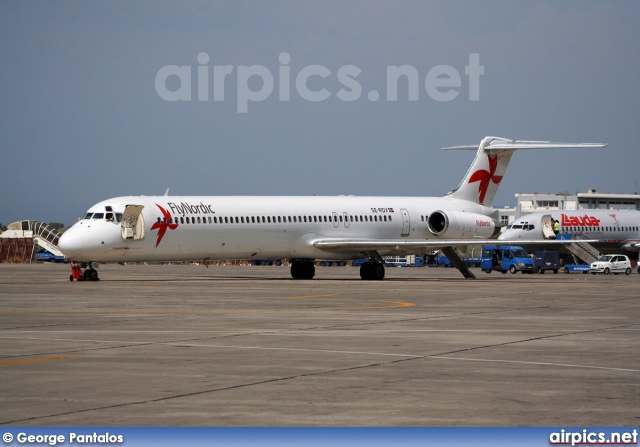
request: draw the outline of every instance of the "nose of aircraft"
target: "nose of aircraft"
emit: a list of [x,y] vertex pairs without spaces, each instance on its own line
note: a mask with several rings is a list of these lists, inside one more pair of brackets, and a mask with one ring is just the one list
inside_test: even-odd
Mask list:
[[69,258],[73,258],[78,256],[81,252],[84,246],[83,240],[81,235],[77,228],[72,227],[63,233],[59,241],[58,246],[61,251]]

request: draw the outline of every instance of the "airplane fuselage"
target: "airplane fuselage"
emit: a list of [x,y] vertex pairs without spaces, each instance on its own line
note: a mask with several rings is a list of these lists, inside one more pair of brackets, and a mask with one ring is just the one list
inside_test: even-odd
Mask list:
[[[507,226],[498,239],[516,242],[520,239],[532,240],[537,239],[543,241],[556,238],[556,234],[569,235],[574,239],[598,239],[591,244],[601,252],[610,253],[619,251],[626,252],[638,252],[640,248],[640,211],[628,210],[562,210],[541,212],[524,215]],[[542,244],[538,245],[529,245],[530,250],[542,250],[549,247]],[[558,222],[555,231],[551,219]]]
[[[457,238],[490,237],[495,227],[495,212],[492,208],[451,198],[322,196],[303,197],[289,196],[235,196],[132,196],[109,199],[92,206],[83,217],[67,231],[65,239],[66,255],[80,261],[112,262],[163,261],[179,261],[205,259],[242,259],[287,258],[349,260],[365,257],[360,251],[347,252],[343,250],[332,252],[313,246],[314,241],[339,238],[383,240],[390,239],[423,240],[447,237],[454,232]],[[472,217],[467,225],[451,226],[437,237],[429,228],[427,218],[437,210],[464,213]],[[142,207],[139,215],[130,216],[138,227],[126,234],[126,210],[135,206]],[[382,255],[403,251],[388,249]]]

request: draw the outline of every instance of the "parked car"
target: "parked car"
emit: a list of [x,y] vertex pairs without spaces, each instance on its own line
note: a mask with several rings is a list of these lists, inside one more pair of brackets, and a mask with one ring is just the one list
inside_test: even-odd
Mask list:
[[615,255],[603,255],[595,262],[591,264],[590,270],[591,274],[602,273],[606,275],[612,273],[616,274],[620,273],[624,273],[627,275],[631,274],[631,263],[629,258],[625,255],[613,254]]

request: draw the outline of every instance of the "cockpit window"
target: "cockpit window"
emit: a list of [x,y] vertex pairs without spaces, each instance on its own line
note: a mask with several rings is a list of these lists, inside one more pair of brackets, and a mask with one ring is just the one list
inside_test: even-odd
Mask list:
[[122,213],[115,213],[116,221],[118,223],[120,223],[122,218]]
[[96,219],[103,219],[104,217],[104,213],[94,213],[93,217],[91,218],[95,220]]
[[511,229],[512,228],[512,224],[508,224],[510,225],[507,225],[506,229]]
[[522,229],[523,227],[523,225],[521,224],[516,224],[512,225],[512,228],[515,229]]
[[84,217],[84,219],[91,219],[91,218],[93,215],[93,213],[86,213]]

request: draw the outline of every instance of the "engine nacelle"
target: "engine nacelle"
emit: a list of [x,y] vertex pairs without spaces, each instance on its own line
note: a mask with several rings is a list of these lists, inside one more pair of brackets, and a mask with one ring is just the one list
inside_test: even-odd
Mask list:
[[429,217],[427,221],[428,228],[432,234],[438,237],[446,239],[469,238],[476,237],[489,238],[500,229],[496,225],[493,219],[484,215],[473,213],[454,211],[445,212],[440,210],[432,213]]

